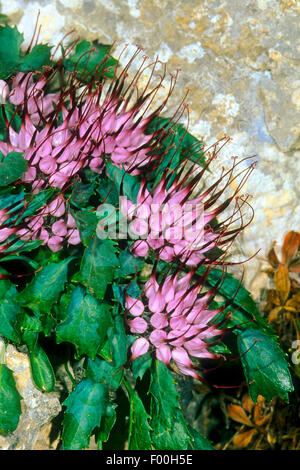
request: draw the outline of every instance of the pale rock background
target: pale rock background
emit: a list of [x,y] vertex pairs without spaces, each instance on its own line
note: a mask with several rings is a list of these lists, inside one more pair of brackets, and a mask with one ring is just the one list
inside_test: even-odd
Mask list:
[[[32,381],[29,359],[27,355],[16,350],[14,346],[10,344],[6,347],[5,356],[5,364],[13,373],[18,391],[22,398],[21,404],[22,408],[22,412],[17,429],[13,433],[5,435],[0,435],[0,450],[26,450],[50,448],[49,435],[49,423],[58,415],[61,410],[59,398],[55,392],[49,393],[43,393],[36,389]],[[48,432],[44,438],[41,446],[39,441],[40,437],[44,432],[46,428]],[[4,341],[0,338],[0,354],[4,345]]]
[[[267,284],[266,275],[260,272],[265,265],[266,252],[274,239],[281,245],[284,234],[290,230],[300,230],[299,183],[300,157],[300,1],[293,0],[62,0],[1,0],[1,12],[7,14],[25,35],[26,43],[30,41],[39,10],[39,22],[42,26],[40,39],[56,45],[69,31],[74,30],[73,36],[99,41],[106,44],[114,43],[113,54],[117,58],[126,44],[131,45],[121,59],[121,63],[126,63],[136,44],[142,45],[150,59],[159,56],[161,61],[167,62],[168,71],[173,72],[181,68],[176,87],[164,115],[170,115],[182,98],[187,87],[190,91],[187,100],[190,110],[189,131],[209,145],[225,135],[229,135],[232,139],[212,166],[213,174],[218,175],[223,165],[227,169],[231,164],[233,154],[242,158],[255,155],[257,165],[243,191],[252,195],[251,203],[255,211],[255,219],[240,238],[236,251],[241,259],[249,257],[259,249],[259,254],[248,262],[245,273],[245,283],[257,299],[261,287]],[[139,65],[137,60],[132,66],[133,70]]]

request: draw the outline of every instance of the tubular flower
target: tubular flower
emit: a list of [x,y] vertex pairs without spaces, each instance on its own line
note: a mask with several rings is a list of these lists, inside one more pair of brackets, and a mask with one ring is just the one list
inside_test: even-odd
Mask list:
[[158,283],[155,274],[151,275],[145,286],[145,290],[139,300],[127,295],[125,301],[125,306],[127,313],[127,323],[132,334],[139,335],[131,347],[132,360],[146,353],[150,349],[155,351],[156,358],[170,366],[175,366],[182,374],[187,375],[200,379],[195,362],[195,358],[215,359],[219,357],[208,349],[217,342],[225,330],[220,326],[224,323],[226,315],[222,315],[225,305],[218,309],[210,310],[209,306],[218,289],[214,288],[204,294],[199,293],[204,278],[193,284],[191,282],[195,272],[191,271],[180,278],[178,274],[167,275],[162,282]]
[[[140,238],[132,244],[131,250],[136,257],[148,255],[149,251],[153,250],[158,257],[166,262],[170,262],[176,259],[191,266],[208,261],[207,254],[216,248],[227,247],[244,227],[241,207],[247,202],[247,198],[243,199],[238,197],[239,192],[253,168],[252,165],[235,176],[232,172],[238,163],[234,162],[232,168],[224,174],[210,187],[199,194],[197,187],[208,165],[193,177],[193,171],[189,173],[189,178],[181,178],[181,173],[172,181],[172,174],[166,172],[159,183],[149,192],[146,179],[142,181],[135,204],[123,196],[121,202],[121,211],[123,215],[129,222],[129,233],[132,238]],[[223,203],[218,200],[227,188],[242,175],[241,180],[236,185],[236,189]],[[232,215],[217,223],[216,218],[233,202]],[[210,255],[210,260],[215,259],[221,252]],[[240,222],[237,227],[236,222]]]

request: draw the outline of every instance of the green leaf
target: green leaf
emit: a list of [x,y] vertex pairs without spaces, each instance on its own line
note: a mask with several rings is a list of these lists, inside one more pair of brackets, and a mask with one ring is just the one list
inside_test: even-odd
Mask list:
[[104,63],[105,56],[109,53],[110,46],[98,44],[94,45],[87,41],[83,40],[77,44],[74,54],[69,57],[64,59],[63,63],[66,69],[72,72],[76,69],[79,74],[78,78],[84,81],[87,79],[89,74],[94,77],[99,79],[102,75],[111,78],[113,77],[113,69],[118,62],[109,55]]
[[20,58],[18,69],[23,72],[41,70],[43,66],[47,66],[51,65],[51,47],[46,44],[37,44],[29,53],[21,57]]
[[32,352],[36,346],[37,345],[38,337],[38,332],[30,329],[24,329],[22,336],[22,341],[28,348],[28,350]]
[[96,357],[93,361],[89,357],[86,373],[86,377],[91,379],[97,383],[103,383],[110,386],[115,390],[119,388],[123,375],[123,368],[117,367],[111,362],[106,361]]
[[[1,295],[0,306],[0,335],[1,335],[15,343],[20,343],[20,333],[17,322],[18,318],[18,315],[20,311],[20,307],[15,300],[18,293],[14,285],[12,285],[6,292]],[[5,282],[1,285],[4,287],[6,283]],[[1,292],[1,286],[0,289]]]
[[22,55],[20,49],[21,44],[23,43],[24,37],[17,29],[7,25],[0,27],[0,78],[5,79],[11,76],[16,70],[25,72],[33,70],[41,70],[44,65],[51,65],[50,54],[50,46],[43,44],[36,45],[28,54]]
[[86,292],[84,288],[79,287],[73,291],[67,315],[63,322],[56,329],[58,343],[66,341],[75,345],[78,355],[86,354],[94,359],[98,350],[102,347],[105,341],[108,329],[112,323],[110,311],[112,307],[107,304],[98,302],[96,298]]
[[88,204],[90,197],[94,194],[95,188],[95,182],[83,183],[84,182],[75,181],[72,186],[72,190],[71,199],[72,203],[81,208],[86,207]]
[[[233,312],[232,313],[230,321],[232,325],[239,325],[240,329],[249,329],[249,321],[256,320],[251,324],[252,328],[262,328],[269,331],[271,330],[270,326],[267,323],[260,315],[257,306],[250,293],[239,280],[234,278],[231,273],[225,273],[218,269],[213,269],[208,276],[207,283],[212,286],[215,286],[222,279],[219,289],[219,294],[223,296],[228,300],[232,299],[232,308],[227,310],[233,310],[234,306],[240,307]],[[200,275],[204,273],[205,268],[203,267],[197,270]]]
[[125,331],[124,322],[124,317],[120,315],[116,315],[114,319],[113,327],[109,330],[108,337],[109,335],[110,348],[112,353],[113,363],[116,367],[122,367],[127,361],[128,337]]
[[23,41],[23,34],[19,33],[16,27],[12,28],[6,25],[0,27],[0,78],[5,79],[9,77],[13,72],[18,65],[20,52],[20,47]]
[[95,212],[82,211],[73,211],[73,215],[77,224],[80,234],[80,238],[82,242],[87,247],[89,243],[94,234],[95,235],[98,222],[98,219]]
[[16,254],[10,255],[5,257],[0,260],[3,262],[14,261],[18,263],[19,262],[23,262],[29,265],[32,269],[37,271],[40,267],[40,265],[35,261],[27,256],[21,255],[18,253]]
[[0,364],[0,434],[7,434],[13,432],[17,427],[21,413],[21,397],[16,387],[15,382],[12,371],[3,364]]
[[127,381],[124,381],[129,396],[130,406],[129,428],[128,447],[129,450],[151,450],[151,446],[150,427],[148,421],[150,417],[146,412],[143,403],[138,395],[136,391],[133,390]]
[[55,384],[55,377],[53,369],[50,361],[46,353],[40,345],[36,344],[33,350],[29,351],[29,357],[33,381],[35,385],[40,391],[49,393],[49,392],[53,391]]
[[110,434],[111,431],[116,421],[117,417],[115,409],[117,405],[115,404],[107,404],[105,411],[106,412],[102,415],[100,427],[96,430],[95,434],[96,438],[96,442],[98,446],[98,449],[102,449],[102,443],[108,441]]
[[20,193],[16,194],[7,193],[8,189],[8,188],[7,188],[1,190],[5,192],[1,194],[0,195],[0,209],[7,209],[11,206],[13,206],[13,208],[9,211],[8,212],[9,215],[10,211],[15,211],[18,206],[17,203],[21,203],[19,205],[20,208],[24,206],[23,202],[25,194],[24,195],[24,190],[21,190]]
[[36,316],[25,313],[22,320],[20,327],[23,331],[30,331],[36,333],[38,333],[42,331],[42,325],[40,319]]
[[141,356],[140,356],[133,361],[131,365],[132,369],[132,372],[135,379],[139,378],[142,379],[146,371],[150,368],[152,364],[152,360],[151,355],[148,353]]
[[105,179],[101,179],[100,183],[97,189],[97,191],[100,197],[101,203],[105,203],[110,204],[116,207],[118,206],[119,202],[119,189],[116,184],[112,181],[106,178]]
[[156,450],[183,450],[187,449],[192,437],[190,434],[182,414],[178,400],[178,395],[172,375],[166,365],[160,361],[156,360],[154,364],[154,369],[151,378],[149,393],[152,395],[151,400],[151,420],[150,425],[152,429],[152,442]]
[[0,161],[1,159],[0,166],[0,186],[6,186],[18,180],[27,169],[27,162],[23,157],[21,153],[13,152],[8,153],[4,158],[3,155],[0,151]]
[[[5,296],[7,291],[9,290],[12,285],[12,282],[8,279],[6,279],[0,278],[0,298],[4,297]],[[0,269],[0,274],[7,275],[8,275],[8,272],[4,269],[1,266]]]
[[89,379],[83,379],[69,396],[63,403],[67,408],[63,422],[63,429],[62,438],[64,450],[79,450],[88,447],[91,434],[96,427],[100,426],[101,418],[105,413],[108,400],[108,390],[105,385],[96,383]]
[[237,343],[245,375],[249,388],[249,393],[252,400],[256,403],[258,394],[264,396],[267,401],[269,401],[276,396],[288,401],[288,393],[294,390],[289,370],[289,365],[286,360],[285,356],[278,343],[276,338],[258,330],[253,329],[249,329],[237,333]]
[[88,247],[85,249],[81,264],[79,278],[82,283],[89,289],[91,293],[95,294],[99,299],[103,299],[108,285],[112,282],[114,275],[114,269],[120,264],[116,255],[116,249],[113,242],[109,239],[101,240],[100,241],[95,235],[90,242]]
[[107,161],[106,166],[106,170],[109,177],[112,181],[114,181],[117,188],[120,194],[121,185],[122,187],[124,196],[130,200],[135,203],[137,198],[138,193],[140,188],[140,180],[126,172],[124,169],[120,169],[115,166],[109,161]]
[[[19,240],[13,239],[14,243],[8,248],[4,251],[8,254],[13,252],[14,254],[17,253],[28,252],[34,250],[39,247],[43,244],[43,241],[41,240],[28,241],[24,241],[20,239]],[[8,256],[4,258],[3,257],[2,261],[6,261],[9,256]]]
[[51,263],[46,266],[39,272],[37,274],[27,287],[19,294],[18,299],[20,302],[33,310],[39,310],[48,313],[55,302],[56,303],[61,293],[64,289],[64,286],[67,280],[67,275],[68,265],[73,258],[69,258],[57,263]]
[[[18,220],[18,223],[25,218],[35,215],[37,211],[41,208],[52,198],[52,200],[57,193],[57,190],[54,188],[50,188],[46,190],[40,191],[36,194],[31,193],[26,195],[23,190],[17,194],[9,194],[5,193],[0,195],[0,209],[11,209],[7,212],[10,216],[10,221]],[[4,191],[8,191],[5,188]],[[14,213],[14,215],[10,214]]]
[[[2,104],[2,112],[0,115],[0,140],[2,141],[6,141],[7,135],[7,127],[6,120],[10,123],[10,127],[18,133],[20,132],[21,128],[22,120],[20,116],[15,112],[15,106],[8,102]],[[6,116],[6,119],[4,119],[4,116]]]
[[27,205],[26,209],[22,214],[22,219],[29,217],[36,214],[37,211],[44,206],[44,204],[48,203],[50,199],[53,200],[57,194],[57,189],[55,188],[49,188],[49,189],[41,191],[40,191],[36,194],[30,194],[27,198]]
[[187,425],[180,409],[176,408],[174,411],[172,427],[166,427],[163,421],[160,417],[157,411],[153,414],[150,424],[153,430],[152,435],[152,441],[155,449],[160,450],[184,450],[188,449],[191,440],[191,436],[189,433]]
[[[161,158],[158,166],[154,173],[153,186],[159,183],[164,173],[170,170],[176,170],[182,161],[186,159],[202,164],[205,160],[202,148],[202,143],[197,138],[190,134],[182,124],[176,124],[168,118],[157,117],[150,123],[147,129],[147,134],[153,133],[159,131],[160,145],[160,151],[163,158]],[[173,182],[173,178],[170,178],[169,185]],[[176,171],[174,171],[174,179],[176,176]]]
[[117,275],[121,277],[125,277],[132,274],[136,274],[136,273],[141,271],[142,270],[145,263],[145,260],[142,258],[136,258],[130,253],[128,249],[126,249],[120,253],[119,260],[120,264],[120,268],[117,272]]
[[191,441],[190,441],[188,449],[191,450],[215,450],[215,449],[209,440],[194,429],[190,426],[188,426],[189,431],[192,437]]

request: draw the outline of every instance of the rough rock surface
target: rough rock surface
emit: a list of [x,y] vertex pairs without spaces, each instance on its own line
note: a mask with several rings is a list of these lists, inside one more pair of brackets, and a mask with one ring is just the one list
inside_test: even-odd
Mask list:
[[[21,403],[22,408],[22,412],[17,429],[13,433],[6,435],[0,435],[0,449],[5,450],[29,450],[33,449],[37,442],[40,434],[51,420],[60,413],[61,407],[59,400],[54,393],[43,393],[36,389],[31,379],[31,374],[29,360],[26,354],[18,352],[12,345],[8,345],[6,350],[5,359],[5,363],[8,368],[12,370],[16,383],[17,388],[23,399]],[[0,353],[3,347],[3,342],[0,338]]]

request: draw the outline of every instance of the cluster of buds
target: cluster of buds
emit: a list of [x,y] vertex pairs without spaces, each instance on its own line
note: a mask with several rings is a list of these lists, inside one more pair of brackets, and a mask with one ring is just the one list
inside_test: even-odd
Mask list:
[[76,245],[80,243],[80,235],[74,217],[68,212],[66,212],[65,202],[63,196],[59,196],[41,209],[34,218],[25,218],[26,228],[20,228],[14,234],[24,241],[33,240],[42,240],[54,253],[62,249],[64,242],[66,242],[71,245]]
[[[193,178],[193,171],[198,167],[194,164],[194,170],[189,172],[189,178],[180,178],[180,172],[174,181],[173,173],[164,172],[160,182],[149,191],[147,187],[147,177],[142,182],[137,197],[136,203],[123,196],[121,200],[121,213],[130,222],[129,233],[134,239],[139,238],[131,246],[132,253],[137,257],[147,257],[150,251],[166,262],[172,262],[176,260],[190,266],[196,266],[200,263],[211,261],[213,250],[217,248],[227,248],[234,240],[241,230],[245,227],[241,213],[241,207],[247,203],[247,198],[237,197],[240,191],[253,168],[253,164],[234,176],[233,171],[237,164],[235,160],[231,169],[225,173],[211,186],[199,194],[199,184],[208,166],[207,164]],[[221,221],[216,222],[216,218],[230,206],[233,201],[235,205],[230,216]],[[219,202],[220,197],[234,182],[236,189],[223,202]],[[214,254],[214,261],[222,251],[217,251],[218,255]],[[216,157],[217,151],[211,156],[211,160]],[[237,184],[237,178],[241,176],[240,180]],[[237,214],[241,215],[235,220]],[[196,197],[192,197],[196,192]]]
[[127,315],[127,320],[131,333],[140,335],[132,345],[132,360],[148,352],[149,348],[153,349],[157,358],[168,366],[173,365],[182,373],[200,379],[197,368],[192,359],[217,359],[220,355],[212,353],[208,348],[219,342],[225,331],[222,327],[226,319],[226,315],[222,315],[226,305],[214,310],[208,308],[218,289],[214,288],[203,294],[201,290],[203,281],[208,272],[197,281],[193,283],[194,269],[181,276],[177,273],[165,277],[159,283],[154,272],[147,282],[143,294],[137,299],[127,295],[125,303]]

